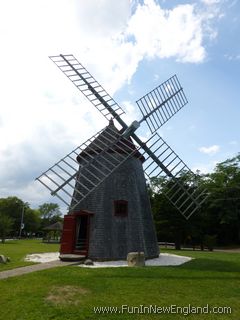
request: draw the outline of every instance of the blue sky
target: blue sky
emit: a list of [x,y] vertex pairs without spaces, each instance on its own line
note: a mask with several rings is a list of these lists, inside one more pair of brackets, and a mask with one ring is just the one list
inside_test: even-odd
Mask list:
[[[0,197],[16,195],[34,207],[46,201],[54,201],[43,187],[34,181],[35,177],[107,124],[105,119],[92,107],[61,72],[53,64],[47,56],[62,53],[73,53],[127,112],[125,119],[129,124],[140,117],[135,101],[174,74],[176,73],[190,102],[159,130],[160,134],[189,166],[193,170],[199,169],[203,173],[211,171],[217,163],[235,155],[239,152],[240,137],[239,128],[239,105],[240,97],[239,82],[240,60],[240,2],[235,0],[161,1],[152,0],[134,1],[123,0],[117,3],[111,0],[96,1],[58,0],[48,1],[10,0],[1,2],[0,18],[1,54],[0,65],[1,70],[0,119]],[[143,127],[138,132],[143,138],[149,134],[147,127]]]

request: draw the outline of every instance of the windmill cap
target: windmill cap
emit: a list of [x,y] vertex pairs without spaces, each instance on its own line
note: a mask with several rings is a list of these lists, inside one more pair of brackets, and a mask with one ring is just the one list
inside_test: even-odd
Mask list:
[[[76,158],[79,163],[81,162],[81,158],[83,157],[87,157],[90,155],[96,155],[103,151],[104,150],[106,145],[109,145],[109,149],[106,149],[106,152],[110,153],[114,153],[127,154],[132,153],[132,151],[134,151],[133,156],[140,159],[140,161],[144,162],[146,160],[143,156],[137,149],[130,137],[126,139],[124,138],[119,139],[114,146],[111,145],[111,141],[109,141],[109,136],[112,136],[114,138],[114,133],[117,135],[122,132],[120,131],[116,128],[114,124],[113,119],[110,119],[108,126],[83,150]],[[112,135],[108,135],[109,132]],[[112,141],[114,144],[114,140]]]

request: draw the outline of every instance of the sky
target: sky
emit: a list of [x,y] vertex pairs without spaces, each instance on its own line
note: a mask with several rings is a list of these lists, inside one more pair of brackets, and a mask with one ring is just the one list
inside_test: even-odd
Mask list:
[[[163,126],[158,132],[193,171],[199,170],[203,173],[211,172],[217,163],[235,156],[239,151],[240,142],[239,123],[240,114],[239,105],[240,97],[239,82],[240,60],[240,2],[236,0],[123,0],[119,1],[107,0],[21,0],[3,0],[0,4],[0,37],[1,41],[0,66],[0,197],[17,196],[34,208],[45,202],[57,202],[35,178],[65,155],[108,124],[106,120],[84,97],[50,60],[48,56],[62,54],[73,54],[118,102],[126,112],[124,119],[128,124],[141,117],[135,101],[176,73],[188,100],[188,104]],[[151,136],[147,126],[141,127],[137,133],[144,138]]]

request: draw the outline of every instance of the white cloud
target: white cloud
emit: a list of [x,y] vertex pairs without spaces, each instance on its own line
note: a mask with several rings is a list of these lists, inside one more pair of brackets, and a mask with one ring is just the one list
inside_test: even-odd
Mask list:
[[238,145],[238,141],[234,140],[233,140],[229,142],[229,144],[234,146]]
[[215,164],[214,162],[211,162],[206,164],[200,163],[197,164],[197,165],[190,169],[196,174],[199,173],[200,170],[200,174],[206,174],[212,172],[213,172],[214,168],[215,168]]
[[128,25],[127,34],[134,36],[136,46],[140,56],[146,56],[150,58],[156,57],[165,58],[173,57],[182,62],[202,62],[206,54],[203,45],[203,30],[202,28],[203,18],[195,12],[195,8],[194,5],[180,5],[171,10],[164,10],[152,0],[145,0],[143,5],[139,5],[136,12],[129,21]]
[[139,120],[141,117],[141,116],[140,112],[138,108],[135,107],[137,106],[131,103],[133,102],[125,100],[127,101],[123,101],[121,104],[126,112],[126,115],[123,115],[123,117],[124,121],[130,124],[131,123],[135,120]]
[[[135,40],[135,46],[141,57],[147,56],[149,58],[159,57],[162,58],[174,58],[178,61],[196,63],[202,62],[206,57],[206,50],[204,46],[204,38],[214,39],[217,35],[216,30],[212,28],[211,23],[214,19],[218,19],[221,15],[220,10],[218,6],[202,6],[194,4],[182,4],[177,6],[170,10],[164,9],[153,0],[145,0],[142,5],[139,4],[135,13],[129,20],[126,34],[132,36]],[[217,0],[213,3],[217,4]]]
[[76,7],[76,12],[77,20],[84,33],[88,34],[88,37],[93,37],[94,39],[99,36],[104,38],[113,36],[117,33],[122,30],[123,31],[126,25],[131,13],[131,7],[130,2],[125,0],[113,2],[112,0],[92,0],[90,1],[75,1]]
[[199,150],[200,152],[205,154],[212,155],[216,154],[218,151],[219,153],[220,147],[219,145],[211,145],[213,146],[205,147],[200,147]]
[[224,56],[227,60],[231,61],[235,61],[240,60],[240,54],[234,54],[236,55],[232,54],[225,54]]
[[220,3],[220,0],[201,0],[204,4],[209,5],[211,5]]
[[[191,4],[179,5],[170,10],[163,9],[158,3],[153,0],[144,0],[142,4],[135,2],[135,10],[131,12],[131,5],[129,1],[121,1],[116,4],[109,0],[99,1],[95,0],[90,2],[78,2],[77,6],[78,10],[76,26],[78,26],[78,37],[82,42],[75,44],[77,55],[82,57],[83,61],[87,61],[87,66],[94,71],[98,79],[105,85],[111,89],[113,93],[123,86],[126,82],[130,82],[133,75],[136,71],[140,62],[145,58],[173,58],[181,62],[200,63],[206,58],[206,50],[204,44],[206,38],[212,39],[216,37],[216,32],[211,26],[211,21],[218,17],[219,13],[216,8],[204,8]],[[97,7],[97,14],[93,15],[96,10]],[[89,20],[89,16],[94,17]]]
[[[35,1],[25,0],[10,0],[1,5],[0,18],[1,53],[0,66],[1,73],[0,78],[1,93],[0,100],[1,115],[0,122],[0,136],[4,137],[0,146],[0,174],[3,180],[0,196],[11,194],[25,195],[25,201],[37,201],[41,189],[31,182],[35,176],[72,149],[107,124],[104,118],[78,94],[77,90],[59,71],[46,56],[61,53],[74,53],[109,92],[113,94],[125,84],[130,81],[137,70],[139,63],[146,58],[172,58],[182,62],[198,63],[203,61],[206,56],[203,33],[216,14],[207,15],[192,4],[179,5],[170,10],[165,10],[153,0],[146,0],[141,4],[137,1],[124,0],[120,1],[104,0],[100,1],[58,0],[39,0]],[[138,115],[130,103],[123,103],[128,112],[126,120],[130,122]],[[209,28],[208,37],[213,33]],[[42,192],[43,198],[46,198],[46,193]]]

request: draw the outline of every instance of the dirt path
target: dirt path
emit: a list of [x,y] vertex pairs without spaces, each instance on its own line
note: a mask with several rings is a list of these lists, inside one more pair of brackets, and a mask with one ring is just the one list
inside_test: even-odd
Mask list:
[[6,278],[18,276],[41,270],[49,269],[51,268],[64,266],[77,264],[75,263],[77,262],[65,262],[58,260],[57,261],[47,262],[48,263],[43,263],[27,266],[9,270],[4,271],[0,272],[0,280],[2,279],[6,279]]

